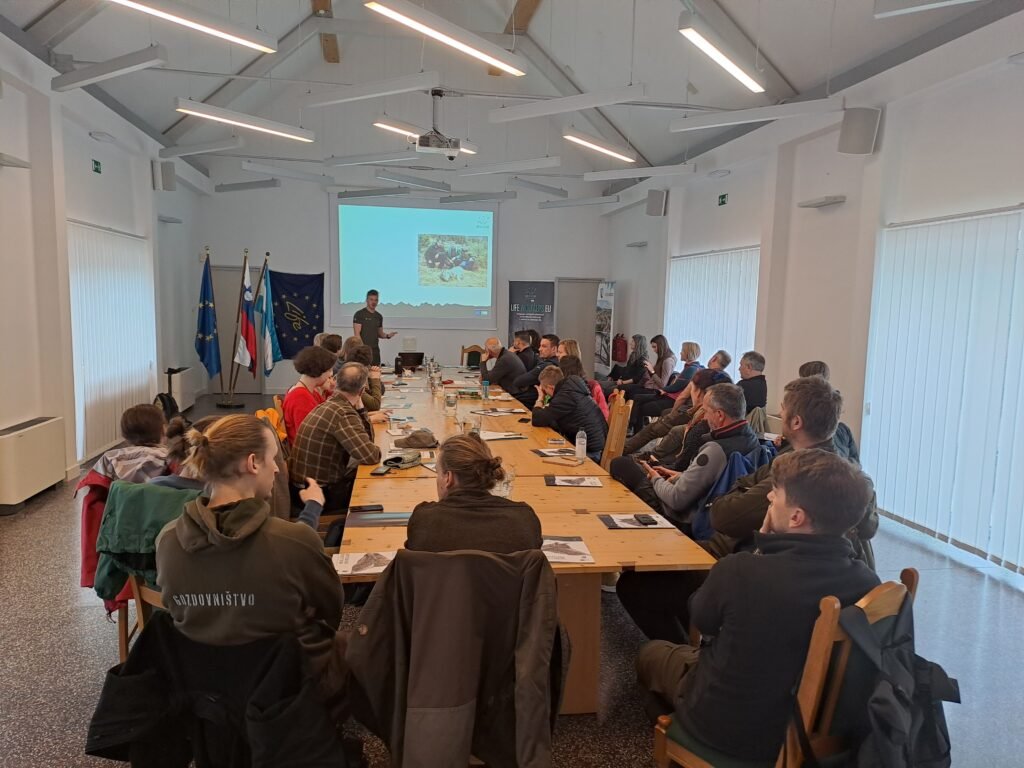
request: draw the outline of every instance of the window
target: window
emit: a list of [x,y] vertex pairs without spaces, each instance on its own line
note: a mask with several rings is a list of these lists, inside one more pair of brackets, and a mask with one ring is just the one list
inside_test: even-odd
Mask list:
[[738,370],[740,355],[754,348],[760,249],[756,247],[675,257],[670,262],[666,301],[665,333],[676,353],[683,341],[696,341],[702,349],[701,362],[706,364],[715,351],[722,348],[732,355],[733,361],[727,370],[734,381],[739,379]]
[[80,224],[68,222],[68,241],[76,411],[77,455],[80,461],[92,457],[120,442],[120,416],[131,405],[152,402],[156,380],[156,346],[153,268],[146,240]]
[[1022,250],[1023,213],[1012,212],[890,228],[884,232],[875,275],[863,429],[863,460],[876,485],[880,506],[910,524],[1014,569],[1024,563],[1024,534],[1021,511],[1024,506],[1024,408],[1021,404],[1021,378],[1024,367],[1024,254]]

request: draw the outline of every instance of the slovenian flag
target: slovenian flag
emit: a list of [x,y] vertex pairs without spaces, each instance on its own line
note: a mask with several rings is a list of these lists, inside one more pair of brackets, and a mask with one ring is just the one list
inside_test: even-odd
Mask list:
[[283,359],[283,355],[280,348],[275,325],[273,302],[271,291],[270,270],[265,268],[261,294],[256,311],[261,314],[261,343],[263,356],[265,376],[270,376],[275,363]]
[[247,255],[243,259],[243,275],[242,298],[240,309],[238,342],[234,360],[238,364],[249,369],[255,379],[256,373],[256,332],[254,312],[254,297]]

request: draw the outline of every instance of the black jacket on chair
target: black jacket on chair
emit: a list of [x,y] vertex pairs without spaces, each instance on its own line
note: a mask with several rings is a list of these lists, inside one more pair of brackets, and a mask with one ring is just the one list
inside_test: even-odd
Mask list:
[[604,447],[608,426],[599,408],[593,399],[586,383],[581,377],[573,375],[564,379],[556,385],[553,396],[546,407],[534,407],[532,420],[533,426],[547,426],[556,429],[570,442],[574,442],[578,431],[582,429],[587,434],[587,454],[600,454]]
[[[88,755],[129,762],[136,768],[186,768],[193,759],[197,768],[344,768],[346,761],[325,707],[306,668],[305,654],[294,636],[287,635],[237,646],[214,646],[193,642],[177,631],[169,614],[156,611],[132,650],[127,661],[109,670],[89,727],[85,751]],[[207,599],[221,599],[223,595],[209,595]]]

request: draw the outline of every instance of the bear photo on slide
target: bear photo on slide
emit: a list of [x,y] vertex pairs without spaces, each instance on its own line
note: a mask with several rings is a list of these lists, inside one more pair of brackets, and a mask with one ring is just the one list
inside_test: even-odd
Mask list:
[[488,255],[487,250],[487,237],[439,234],[421,234],[418,238],[418,284],[425,286],[469,287],[478,288],[487,286]]

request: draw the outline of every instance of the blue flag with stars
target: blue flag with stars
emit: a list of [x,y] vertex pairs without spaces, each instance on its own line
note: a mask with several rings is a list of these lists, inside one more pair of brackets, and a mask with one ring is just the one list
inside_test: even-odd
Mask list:
[[323,331],[324,319],[324,273],[312,274],[295,274],[268,270],[272,294],[273,317],[281,353],[284,359],[292,359],[302,349],[313,344],[314,337]]
[[211,379],[221,372],[221,359],[213,291],[211,268],[208,257],[204,264],[197,318],[197,330],[195,342],[195,348],[203,365],[206,369]]

